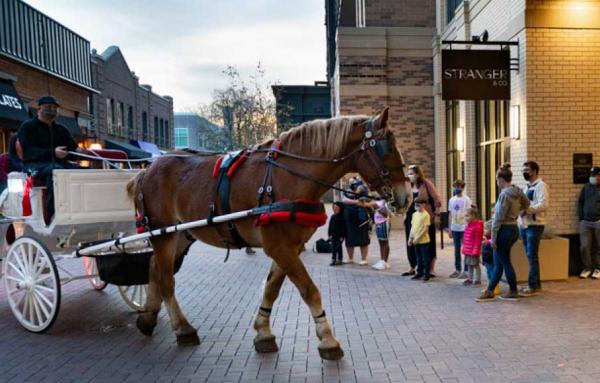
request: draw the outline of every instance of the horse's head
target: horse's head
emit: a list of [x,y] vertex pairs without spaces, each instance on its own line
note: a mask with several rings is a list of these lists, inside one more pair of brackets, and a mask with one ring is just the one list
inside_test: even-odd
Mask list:
[[388,125],[389,113],[387,106],[378,116],[367,119],[362,125],[365,129],[361,146],[361,152],[356,161],[356,169],[366,182],[397,209],[404,211],[410,205],[412,197],[410,185],[405,174],[406,167],[402,155],[396,145],[395,138]]

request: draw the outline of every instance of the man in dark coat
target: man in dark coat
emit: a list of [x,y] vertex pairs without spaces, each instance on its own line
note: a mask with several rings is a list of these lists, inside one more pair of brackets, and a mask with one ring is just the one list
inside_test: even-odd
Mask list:
[[47,192],[47,216],[51,218],[54,214],[54,203],[52,170],[57,169],[72,169],[77,167],[68,162],[69,156],[68,151],[78,151],[77,145],[67,129],[55,121],[58,116],[59,103],[53,96],[43,96],[38,101],[39,108],[36,117],[23,123],[18,131],[18,139],[23,150],[23,164],[24,170],[31,172],[36,179],[45,181]]

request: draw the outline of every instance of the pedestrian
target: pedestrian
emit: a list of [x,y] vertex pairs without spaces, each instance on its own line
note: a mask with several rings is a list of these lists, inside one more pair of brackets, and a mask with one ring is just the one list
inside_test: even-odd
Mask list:
[[505,164],[497,171],[496,180],[498,186],[501,190],[496,202],[491,231],[491,245],[493,249],[494,267],[491,280],[489,281],[487,289],[481,294],[477,301],[482,302],[495,300],[494,291],[504,273],[510,288],[509,292],[500,296],[501,299],[510,300],[518,300],[519,296],[515,271],[511,263],[510,254],[511,248],[517,240],[519,235],[517,224],[517,219],[520,213],[528,208],[530,203],[521,189],[512,184],[512,172],[510,169],[510,164]]
[[482,247],[483,235],[483,222],[478,217],[478,211],[475,206],[471,206],[465,213],[464,220],[465,218],[464,242],[462,248],[462,252],[465,257],[465,263],[468,267],[468,277],[463,283],[465,286],[472,285],[476,286],[481,285],[481,274],[480,259]]
[[389,240],[389,236],[391,228],[390,226],[389,219],[390,212],[384,199],[379,194],[375,193],[375,200],[362,203],[365,207],[374,209],[374,218],[375,228],[380,250],[380,260],[371,267],[377,270],[385,270],[390,268],[389,263],[389,255],[390,251]]
[[343,213],[344,209],[344,204],[340,202],[335,202],[333,205],[333,214],[330,218],[328,229],[328,234],[332,249],[332,260],[329,266],[343,265],[343,255],[342,244],[346,235],[346,227]]
[[431,217],[425,208],[428,201],[420,196],[414,203],[415,205],[415,211],[412,215],[411,220],[411,229],[408,240],[408,246],[413,247],[417,258],[417,265],[416,274],[410,279],[415,280],[423,279],[426,283],[431,278],[430,267],[430,260],[429,242],[430,244],[429,228],[431,225]]
[[470,198],[466,194],[464,190],[466,185],[463,180],[455,180],[453,183],[453,196],[448,203],[448,207],[450,227],[449,235],[452,240],[453,238],[455,262],[455,271],[448,277],[464,279],[467,278],[467,266],[465,263],[463,268],[463,263],[461,255],[461,251],[465,228],[465,213],[470,208],[472,203]]
[[524,190],[526,195],[530,202],[530,206],[521,216],[519,221],[520,225],[520,234],[529,264],[528,286],[520,289],[520,295],[525,297],[536,295],[540,292],[541,288],[540,268],[538,251],[540,242],[543,234],[546,222],[546,215],[549,205],[549,192],[547,184],[539,177],[539,165],[534,161],[526,161],[523,165],[523,177],[528,183]]
[[584,269],[580,274],[580,278],[585,279],[591,277],[595,279],[600,279],[600,177],[600,167],[592,167],[590,172],[589,183],[584,186],[580,193],[578,204],[578,214],[580,222],[579,226],[581,249],[581,259]]
[[78,167],[67,161],[71,158],[68,151],[80,151],[67,128],[57,123],[59,104],[53,96],[43,96],[38,101],[39,108],[36,117],[23,123],[18,131],[18,140],[23,150],[23,166],[25,170],[32,173],[35,178],[45,181],[47,196],[46,215],[49,219],[54,215],[53,174],[53,169],[73,169]]
[[[487,220],[484,225],[484,240],[482,246],[482,254],[481,259],[486,271],[487,278],[488,282],[491,281],[493,272],[494,265],[493,254],[493,249],[491,243],[491,234],[492,220]],[[498,296],[500,293],[500,287],[498,283],[494,290],[494,296]],[[485,290],[485,289],[481,291],[482,294]]]
[[[442,203],[436,188],[433,183],[426,179],[420,166],[416,165],[411,165],[408,169],[408,177],[411,183],[413,196],[413,201],[407,211],[404,222],[406,239],[408,244],[409,234],[411,232],[412,216],[415,211],[415,201],[419,198],[425,199],[424,207],[430,216],[432,224],[429,225],[428,234],[430,240],[428,249],[431,267],[431,277],[435,276],[433,272],[436,255],[435,224],[439,224],[439,214]],[[407,245],[407,255],[410,266],[410,270],[401,275],[408,276],[415,275],[415,269],[417,265],[417,258],[414,247]]]
[[354,247],[360,247],[361,257],[360,265],[364,266],[368,265],[367,256],[368,258],[368,245],[370,244],[369,231],[369,216],[366,208],[362,206],[362,202],[359,197],[368,197],[368,188],[355,177],[350,183],[349,188],[352,193],[344,193],[342,200],[344,207],[344,215],[346,227],[346,236],[345,243],[348,255],[347,263],[353,263]]

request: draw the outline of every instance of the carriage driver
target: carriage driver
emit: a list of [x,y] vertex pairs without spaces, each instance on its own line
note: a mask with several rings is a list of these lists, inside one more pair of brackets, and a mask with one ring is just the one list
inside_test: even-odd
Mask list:
[[44,181],[47,189],[46,214],[51,218],[54,214],[54,205],[52,169],[73,169],[78,167],[68,161],[68,151],[80,151],[70,133],[66,128],[55,121],[58,116],[59,103],[53,96],[43,96],[38,101],[38,107],[37,116],[23,123],[18,131],[18,138],[23,150],[23,156],[24,170],[30,172],[36,180]]

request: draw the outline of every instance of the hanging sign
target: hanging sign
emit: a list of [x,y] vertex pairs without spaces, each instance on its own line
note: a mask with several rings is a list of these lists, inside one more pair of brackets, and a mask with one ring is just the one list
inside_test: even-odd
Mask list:
[[466,50],[448,49],[442,51],[442,96],[444,100],[510,100],[510,50]]

